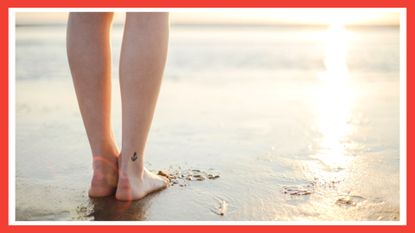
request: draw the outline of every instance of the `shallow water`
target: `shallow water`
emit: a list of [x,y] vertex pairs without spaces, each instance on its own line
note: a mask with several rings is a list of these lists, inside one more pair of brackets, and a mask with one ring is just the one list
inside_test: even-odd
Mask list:
[[[165,76],[146,151],[146,164],[153,171],[183,172],[194,169],[217,172],[220,178],[188,182],[151,195],[140,201],[129,203],[115,201],[112,197],[93,200],[87,197],[91,168],[90,150],[79,113],[66,59],[65,46],[65,27],[17,27],[16,35],[16,220],[276,220],[400,220],[399,202],[399,28],[375,28],[345,31],[337,28],[226,28],[173,26]],[[113,31],[114,73],[113,124],[118,143],[121,137],[120,105],[117,68],[121,28],[115,27]],[[217,211],[222,200],[229,205],[223,217]]]

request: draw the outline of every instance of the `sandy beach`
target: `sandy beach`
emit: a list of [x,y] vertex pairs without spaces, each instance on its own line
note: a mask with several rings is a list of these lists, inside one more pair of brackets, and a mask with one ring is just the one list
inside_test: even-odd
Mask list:
[[[65,220],[129,220],[133,221],[184,220],[243,221],[247,220],[270,221],[346,221],[375,220],[396,221],[400,219],[399,165],[400,161],[399,81],[399,27],[379,27],[360,29],[342,29],[348,39],[335,37],[335,29],[318,27],[313,28],[178,26],[172,25],[169,55],[161,91],[146,150],[146,166],[155,173],[161,170],[173,176],[171,187],[134,202],[118,202],[113,197],[92,199],[87,196],[91,173],[91,154],[79,111],[66,58],[64,26],[16,27],[16,221]],[[113,126],[119,145],[121,138],[121,120],[118,75],[119,53],[122,27],[113,28]]]

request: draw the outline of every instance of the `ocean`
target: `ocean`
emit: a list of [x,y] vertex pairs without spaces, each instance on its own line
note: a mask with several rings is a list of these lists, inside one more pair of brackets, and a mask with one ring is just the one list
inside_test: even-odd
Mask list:
[[[15,209],[17,221],[72,220],[223,221],[287,221],[360,221],[400,221],[400,162],[404,155],[400,155],[400,82],[400,52],[399,27],[345,27],[336,24],[330,27],[230,25],[171,25],[168,58],[162,87],[146,150],[146,166],[153,171],[162,170],[185,177],[196,172],[218,175],[216,179],[195,180],[179,179],[176,185],[138,201],[128,203],[116,201],[113,197],[94,199],[88,198],[87,191],[91,176],[91,153],[77,104],[66,56],[65,25],[48,25],[34,26],[22,25],[16,27],[16,196]],[[121,115],[118,78],[118,68],[122,29],[121,25],[114,25],[112,32],[113,74],[113,127],[119,146],[121,138]],[[217,213],[222,203],[227,203],[226,214]]]

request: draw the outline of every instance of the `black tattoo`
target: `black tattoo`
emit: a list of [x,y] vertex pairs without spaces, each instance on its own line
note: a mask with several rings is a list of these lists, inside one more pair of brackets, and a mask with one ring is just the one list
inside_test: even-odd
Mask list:
[[135,151],[133,155],[131,158],[131,159],[134,163],[135,159],[136,161],[138,157],[137,156],[136,152]]

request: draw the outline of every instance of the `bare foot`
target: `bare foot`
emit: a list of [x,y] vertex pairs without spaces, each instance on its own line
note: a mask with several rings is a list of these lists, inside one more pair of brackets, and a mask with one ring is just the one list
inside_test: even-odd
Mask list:
[[88,193],[90,197],[102,197],[112,195],[115,193],[117,185],[118,175],[118,167],[117,163],[118,159],[116,155],[112,156],[93,156],[93,176],[91,181],[91,185]]
[[144,168],[141,176],[137,170],[131,170],[134,172],[130,172],[124,173],[120,172],[116,194],[116,199],[123,201],[129,201],[136,200],[140,199],[144,197],[149,193],[163,189],[167,187],[169,183],[167,178],[157,175],[151,172]]

